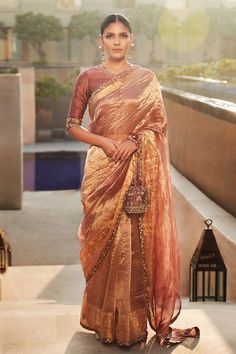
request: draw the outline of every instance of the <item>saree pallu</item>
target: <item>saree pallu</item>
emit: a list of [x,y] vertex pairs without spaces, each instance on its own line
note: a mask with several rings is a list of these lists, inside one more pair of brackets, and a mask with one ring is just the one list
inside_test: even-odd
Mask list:
[[120,345],[126,346],[147,339],[147,320],[156,334],[156,338],[161,345],[180,342],[187,336],[199,336],[199,331],[192,334],[193,327],[182,329],[171,328],[170,324],[176,320],[181,310],[180,283],[180,263],[178,238],[174,210],[169,163],[169,155],[167,133],[167,120],[159,84],[156,76],[152,71],[136,65],[132,70],[113,77],[93,92],[88,102],[89,113],[91,120],[89,131],[96,134],[112,138],[119,143],[127,139],[129,133],[136,133],[141,146],[142,156],[141,162],[142,182],[148,190],[148,210],[143,214],[127,214],[124,210],[124,200],[135,172],[137,154],[133,153],[127,160],[120,162],[112,161],[99,146],[89,145],[81,188],[81,200],[84,212],[78,232],[80,244],[80,259],[86,281],[80,317],[80,322],[83,327],[95,331],[103,342],[115,342]]

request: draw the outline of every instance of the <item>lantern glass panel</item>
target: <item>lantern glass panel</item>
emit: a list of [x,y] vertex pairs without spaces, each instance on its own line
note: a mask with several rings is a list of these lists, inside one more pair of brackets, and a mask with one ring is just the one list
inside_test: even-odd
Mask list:
[[213,298],[214,296],[215,298],[215,289],[216,273],[214,271],[210,271],[208,272],[209,274],[210,279],[209,282],[209,296]]
[[[216,273],[213,271],[197,271],[197,287],[198,285],[197,292],[197,298],[203,300],[203,297],[205,301],[209,300],[213,300],[215,299],[215,295],[216,287],[215,289],[216,282],[215,284],[216,278]],[[223,290],[222,286],[221,289]]]
[[3,271],[5,270],[6,262],[6,257],[5,250],[6,249],[2,248],[0,250],[0,270]]
[[197,271],[197,287],[198,285],[197,292],[197,297],[202,297],[203,295],[203,272],[201,271]]
[[223,287],[224,283],[224,273],[223,271],[219,271],[218,274],[218,296],[219,300],[223,301],[223,297],[224,291]]
[[194,270],[192,266],[190,268],[190,290],[189,288],[190,292],[190,299],[193,299],[194,293],[194,287],[195,289],[193,282],[194,284]]

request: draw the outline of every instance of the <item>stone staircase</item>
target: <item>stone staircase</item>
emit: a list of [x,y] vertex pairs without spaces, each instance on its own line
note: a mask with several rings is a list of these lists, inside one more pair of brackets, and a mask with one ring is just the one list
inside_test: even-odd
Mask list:
[[[153,341],[155,333],[148,327],[149,334],[146,347],[142,349],[140,344],[135,345],[128,350],[114,345],[105,345],[97,341],[93,332],[83,329],[79,323],[80,306],[84,287],[84,280],[82,270],[79,264],[73,265],[31,266],[17,266],[9,267],[6,273],[1,276],[0,326],[0,354],[112,354],[127,352],[157,354],[162,352],[161,348]],[[236,354],[236,325],[235,321],[236,315],[236,303],[197,303],[189,302],[188,298],[183,298],[183,305],[181,314],[172,327],[183,328],[198,325],[201,331],[201,339],[186,339],[185,343],[174,347],[174,352],[180,354],[190,353],[205,354],[212,351],[216,354]]]

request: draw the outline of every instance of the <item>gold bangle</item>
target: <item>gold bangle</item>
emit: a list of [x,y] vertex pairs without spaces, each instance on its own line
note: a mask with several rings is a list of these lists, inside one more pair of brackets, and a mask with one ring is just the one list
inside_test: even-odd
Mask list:
[[139,144],[137,136],[135,133],[129,133],[128,137],[128,141],[129,140],[133,142],[138,146],[138,142]]

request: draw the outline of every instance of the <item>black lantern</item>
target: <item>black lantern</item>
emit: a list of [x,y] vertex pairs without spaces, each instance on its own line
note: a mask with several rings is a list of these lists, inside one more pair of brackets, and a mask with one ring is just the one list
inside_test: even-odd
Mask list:
[[10,266],[12,262],[11,253],[11,248],[9,242],[8,242],[6,234],[3,229],[0,228],[0,273],[4,273],[7,269],[8,265]]
[[227,270],[217,244],[215,237],[211,228],[212,220],[208,218],[205,222],[207,227],[204,230],[200,240],[191,260],[190,265],[189,283],[190,289],[190,297],[189,301],[226,301],[226,284]]

